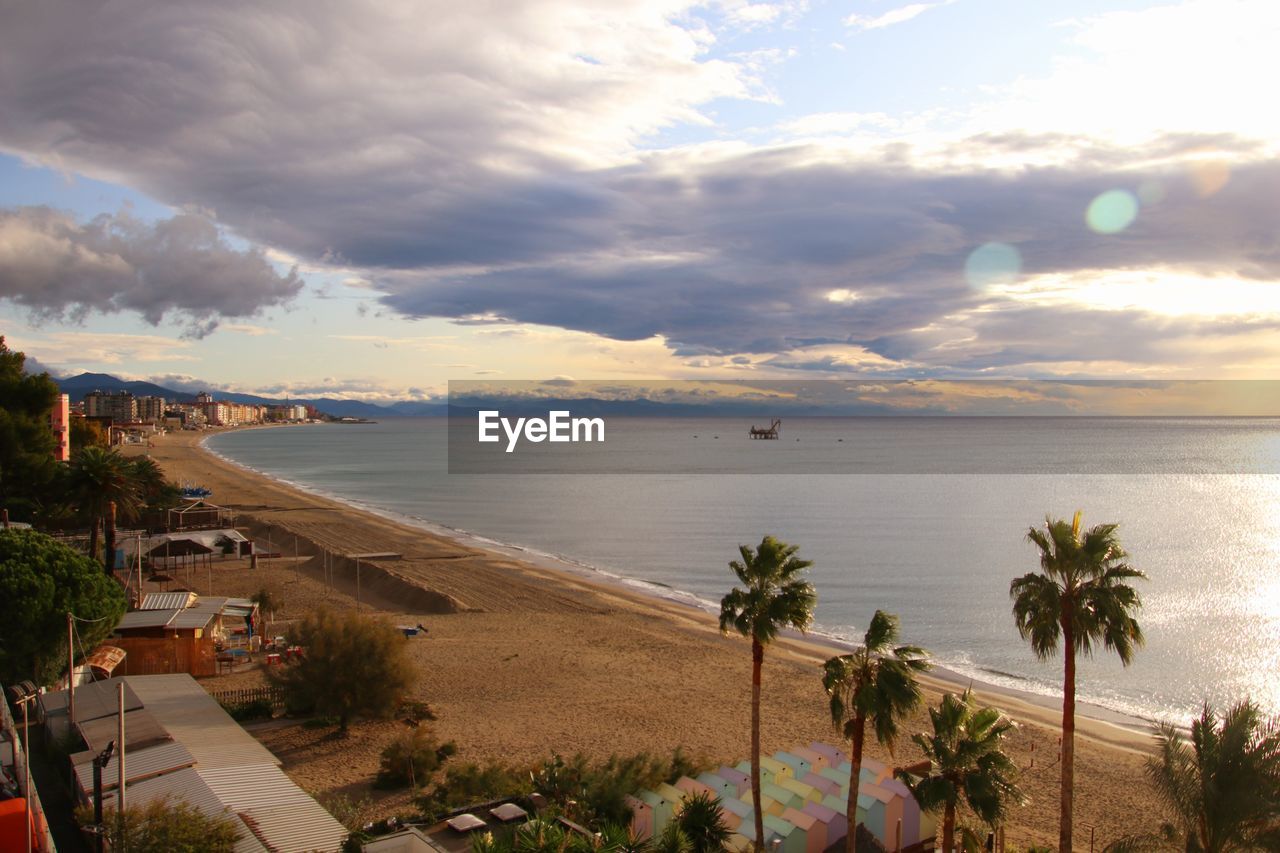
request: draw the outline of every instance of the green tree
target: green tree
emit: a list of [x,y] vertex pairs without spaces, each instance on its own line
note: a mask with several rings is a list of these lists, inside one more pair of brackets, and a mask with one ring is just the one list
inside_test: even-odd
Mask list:
[[50,685],[66,671],[67,657],[66,613],[78,616],[77,631],[85,652],[89,652],[109,635],[126,609],[126,597],[121,587],[100,571],[93,561],[44,534],[28,530],[0,530],[0,682],[7,683],[30,678],[40,685]]
[[1226,853],[1280,850],[1280,718],[1266,719],[1258,707],[1248,700],[1231,707],[1221,718],[1207,703],[1191,727],[1189,741],[1179,729],[1166,723],[1156,726],[1157,754],[1147,760],[1146,773],[1172,820],[1163,824],[1155,835],[1129,837],[1107,848],[1114,853],[1125,851],[1166,850],[1173,847],[1193,853]]
[[0,508],[8,509],[13,520],[34,520],[46,501],[57,464],[53,457],[56,441],[49,422],[49,415],[59,395],[59,389],[46,373],[32,375],[25,372],[25,354],[9,349],[0,335]]
[[70,427],[70,446],[72,454],[83,448],[92,446],[106,448],[110,445],[106,431],[100,423],[83,417],[72,417]]
[[1013,579],[1010,589],[1017,629],[1041,661],[1052,657],[1061,645],[1064,656],[1059,850],[1072,850],[1076,661],[1078,653],[1090,656],[1098,645],[1115,652],[1125,666],[1131,662],[1135,650],[1143,644],[1143,635],[1134,615],[1141,605],[1138,593],[1127,581],[1146,578],[1144,574],[1123,562],[1127,556],[1116,536],[1117,524],[1100,524],[1082,533],[1080,511],[1071,522],[1046,518],[1045,529],[1030,528],[1028,539],[1039,549],[1041,571]]
[[722,599],[719,623],[721,632],[734,631],[751,639],[752,657],[751,742],[750,752],[753,802],[755,817],[755,845],[757,850],[763,850],[763,811],[761,807],[760,770],[760,714],[761,674],[765,647],[785,628],[806,629],[810,623],[816,599],[815,588],[801,575],[813,562],[795,557],[798,546],[790,545],[765,535],[756,551],[745,545],[739,547],[741,559],[728,564],[744,587],[735,587]]
[[313,708],[319,713],[338,718],[341,735],[345,735],[351,720],[357,715],[385,717],[393,713],[415,678],[402,632],[378,618],[351,611],[343,613],[322,609],[306,616],[292,628],[292,636],[304,650],[301,659],[288,665],[269,670],[269,677],[286,691],[287,701],[291,706]]
[[127,461],[128,474],[136,488],[141,503],[148,509],[166,509],[179,504],[181,490],[176,484],[168,480],[160,466],[148,456],[138,456]]
[[[140,807],[125,807],[122,824],[117,821],[115,810],[104,811],[104,825],[108,827],[112,849],[134,853],[232,853],[241,835],[237,820],[229,811],[216,816],[203,813],[183,800],[173,800],[163,797]],[[83,825],[92,824],[92,809],[84,807],[76,811],[77,820]]]
[[[832,722],[851,743],[850,761],[851,765],[847,811],[855,820],[867,722],[871,723],[878,742],[891,749],[899,731],[899,725],[921,702],[921,692],[915,674],[931,669],[924,650],[912,645],[894,646],[899,633],[899,619],[878,609],[872,619],[861,648],[852,653],[831,658],[824,663],[823,687],[828,695]],[[856,832],[847,835],[847,853],[855,852]]]
[[[114,561],[117,517],[133,518],[143,503],[133,465],[115,450],[87,446],[72,457],[68,481],[68,487],[81,513],[91,524],[90,555],[97,559],[101,557],[108,573],[112,571]],[[98,550],[99,523],[103,528],[104,548],[101,555]]]
[[730,830],[725,823],[719,798],[700,791],[684,801],[675,821],[691,845],[692,853],[720,853],[724,848],[731,834]]
[[[957,807],[963,802],[983,821],[993,827],[1005,817],[1012,806],[1023,803],[1023,796],[1016,783],[1017,768],[1003,749],[1003,737],[1016,727],[996,709],[988,707],[979,708],[969,689],[961,697],[948,693],[943,696],[938,708],[929,708],[933,732],[912,737],[932,766],[930,774],[918,780],[901,771],[898,778],[908,785],[922,809],[935,813],[943,811],[943,851],[954,850]],[[978,849],[978,839],[966,832],[965,849]]]

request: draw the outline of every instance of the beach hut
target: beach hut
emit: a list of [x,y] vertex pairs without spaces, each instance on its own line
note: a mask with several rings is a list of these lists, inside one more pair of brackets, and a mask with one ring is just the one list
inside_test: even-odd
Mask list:
[[785,811],[781,818],[805,832],[806,844],[806,853],[823,853],[827,846],[826,831],[825,825],[821,823],[813,816],[805,812],[793,808]]
[[859,809],[863,809],[863,796],[870,797],[873,801],[867,805],[867,826],[886,847],[893,849],[897,824],[903,818],[903,805],[902,800],[888,790],[877,785],[865,783],[859,788]]
[[783,807],[776,812],[780,814],[786,807],[798,805],[802,805],[803,798],[794,792],[781,786],[769,783],[763,783],[761,787],[762,795],[780,804]]
[[827,756],[829,760],[829,766],[836,766],[848,760],[848,756],[838,747],[822,742],[815,742],[809,743],[809,749],[813,751]]
[[725,780],[736,788],[736,793],[731,795],[741,799],[745,792],[749,792],[751,788],[750,777],[748,773],[744,773],[728,766],[721,766],[714,774]]
[[802,811],[813,816],[823,824],[827,847],[838,843],[847,836],[848,822],[842,811],[835,810],[822,803],[807,803]]
[[790,791],[805,801],[820,802],[824,794],[811,786],[797,779],[783,779],[778,782],[778,786]]
[[[921,817],[922,813],[918,803],[905,784],[890,776],[881,781],[880,785],[894,795],[901,807],[901,817],[903,828],[903,846],[911,846],[921,841]],[[889,830],[892,835],[895,829],[890,824]]]
[[821,804],[831,809],[841,815],[846,815],[847,807],[847,796],[828,796],[823,799]]
[[675,803],[669,800],[656,792],[648,790],[644,790],[639,793],[638,798],[650,806],[652,817],[652,837],[659,837],[673,818],[675,813]]
[[654,814],[652,805],[635,796],[627,795],[624,800],[632,813],[631,828],[634,835],[639,838],[644,839],[653,837],[653,824]]
[[753,844],[751,840],[744,835],[735,832],[729,836],[726,842],[726,849],[734,853],[751,853],[753,850]]
[[696,780],[712,790],[715,796],[722,800],[729,798],[737,798],[740,790],[736,784],[712,772],[704,771],[698,775]]
[[807,838],[804,830],[792,824],[778,816],[766,815],[764,819],[764,825],[766,833],[766,847],[770,846],[773,838],[781,839],[782,843],[779,853],[807,853]]
[[754,825],[754,810],[749,802],[735,798],[722,799],[722,812],[726,815],[733,815],[738,821],[736,828],[740,831],[743,825]]
[[812,770],[812,766],[810,762],[787,751],[778,751],[773,754],[773,758],[790,767],[794,778],[799,778],[806,774]]
[[767,756],[762,756],[760,762],[762,777],[766,770],[774,777],[769,780],[774,782],[779,777],[793,778],[795,774],[793,768],[789,765],[774,758]]
[[789,750],[792,754],[809,762],[812,770],[816,772],[825,767],[831,766],[832,763],[827,755],[818,752],[806,747],[797,747]]
[[689,796],[687,792],[670,784],[665,783],[661,783],[652,790],[672,802],[674,814],[678,814],[681,807],[685,799]]
[[847,788],[849,780],[849,775],[848,764],[838,767],[828,767],[819,771],[818,775],[831,781],[837,785],[842,789]]
[[816,772],[810,772],[801,779],[799,781],[816,789],[821,792],[823,796],[828,795],[839,795],[842,786],[841,783],[831,779]]
[[693,779],[687,776],[682,776],[675,783],[675,787],[686,793],[686,799],[690,798],[695,795],[701,793],[705,794],[713,798],[718,797],[722,794],[719,789],[714,789],[707,784],[701,781]]

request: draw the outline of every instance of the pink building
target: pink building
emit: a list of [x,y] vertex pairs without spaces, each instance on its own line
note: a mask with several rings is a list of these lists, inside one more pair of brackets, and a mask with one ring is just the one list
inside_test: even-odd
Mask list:
[[50,413],[50,425],[57,443],[54,453],[55,461],[70,461],[70,413],[69,394],[59,394]]

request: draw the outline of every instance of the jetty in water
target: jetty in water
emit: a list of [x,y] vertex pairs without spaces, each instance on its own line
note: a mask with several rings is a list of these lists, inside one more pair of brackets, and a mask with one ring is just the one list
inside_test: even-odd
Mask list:
[[751,439],[776,440],[780,439],[780,431],[781,419],[774,419],[768,428],[759,428],[752,424],[749,435]]

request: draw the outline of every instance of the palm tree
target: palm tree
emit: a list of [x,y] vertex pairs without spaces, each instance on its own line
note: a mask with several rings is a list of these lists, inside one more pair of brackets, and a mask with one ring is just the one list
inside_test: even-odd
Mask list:
[[97,447],[86,447],[79,451],[72,461],[69,479],[69,485],[82,513],[90,518],[92,526],[90,537],[90,555],[98,559],[98,524],[103,524],[105,547],[104,564],[109,575],[112,571],[115,549],[115,520],[118,512],[128,518],[139,508],[141,500],[137,483],[132,468],[127,460],[114,450]]
[[763,850],[763,811],[761,807],[760,769],[760,713],[761,673],[765,646],[772,642],[781,629],[792,627],[804,630],[810,624],[816,596],[813,586],[801,576],[813,562],[795,557],[798,546],[790,545],[766,535],[755,552],[748,546],[738,546],[741,558],[728,564],[744,587],[735,587],[722,599],[719,624],[722,632],[733,630],[752,641],[751,762],[756,850]]
[[1111,852],[1177,848],[1198,853],[1280,850],[1280,718],[1266,719],[1256,705],[1247,700],[1229,709],[1220,719],[1207,703],[1200,717],[1192,723],[1189,743],[1180,730],[1166,723],[1156,726],[1157,755],[1148,758],[1146,771],[1158,795],[1175,820],[1163,824],[1158,835],[1129,837],[1108,848]]
[[[918,734],[912,737],[931,764],[930,774],[918,779],[898,770],[898,778],[908,786],[922,809],[932,812],[943,811],[943,852],[954,850],[957,807],[962,799],[981,820],[994,827],[1006,814],[1010,807],[1024,800],[1015,782],[1016,766],[1002,748],[1003,737],[1016,725],[994,708],[978,706],[968,689],[961,697],[949,692],[943,696],[938,708],[929,708],[933,734]],[[973,847],[977,839],[966,838],[966,849]]]
[[1076,659],[1078,652],[1090,657],[1098,644],[1115,652],[1125,666],[1131,662],[1135,649],[1143,644],[1143,635],[1134,615],[1141,606],[1139,595],[1126,581],[1146,576],[1123,561],[1127,555],[1116,538],[1117,524],[1100,524],[1081,534],[1081,512],[1076,513],[1071,523],[1046,518],[1045,530],[1030,528],[1027,538],[1039,548],[1041,571],[1012,580],[1010,590],[1017,627],[1023,639],[1029,640],[1036,656],[1043,661],[1053,656],[1061,643],[1065,659],[1062,731],[1059,850],[1070,851],[1072,842]]
[[[899,621],[896,616],[877,610],[864,637],[863,646],[853,653],[831,658],[824,663],[823,685],[829,697],[832,723],[851,741],[850,761],[851,765],[847,813],[855,822],[866,725],[871,722],[878,743],[891,748],[898,732],[898,725],[920,704],[921,692],[914,674],[930,669],[925,650],[915,646],[892,646],[898,637]],[[847,835],[847,853],[856,853],[856,831]]]

